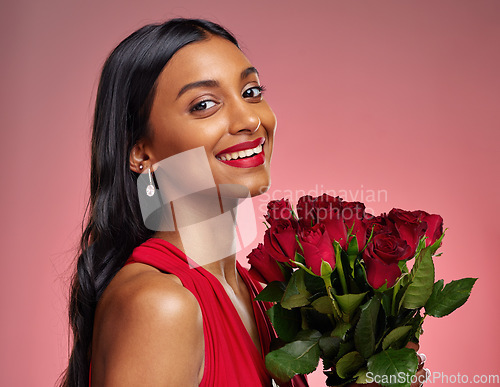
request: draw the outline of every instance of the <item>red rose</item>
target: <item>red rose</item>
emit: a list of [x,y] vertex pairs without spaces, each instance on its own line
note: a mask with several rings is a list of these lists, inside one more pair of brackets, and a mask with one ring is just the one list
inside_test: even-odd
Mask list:
[[333,197],[324,193],[323,195],[317,198],[317,206],[316,213],[318,222],[325,225],[326,230],[331,240],[336,240],[344,250],[347,248],[347,232],[342,215],[342,199],[338,197]]
[[383,232],[374,235],[372,241],[367,246],[363,253],[363,259],[366,265],[367,281],[373,288],[377,289],[387,282],[387,287],[392,287],[395,283],[401,272],[398,266],[399,261],[410,257],[411,249],[405,241],[395,235],[388,232]]
[[301,197],[298,201],[297,206],[297,215],[299,219],[301,226],[306,227],[311,227],[317,223],[316,208],[316,199],[309,195]]
[[292,208],[288,200],[289,199],[282,199],[270,201],[267,205],[267,213],[264,217],[266,221],[270,224],[274,221],[278,219],[287,219],[293,222],[295,220],[292,215]]
[[287,262],[291,259],[295,259],[295,252],[297,248],[296,232],[290,220],[284,219],[275,219],[272,223],[270,228],[266,230],[264,237],[264,248],[269,255],[276,260],[283,262]]
[[262,243],[259,243],[257,247],[252,250],[248,256],[248,261],[251,266],[249,272],[253,278],[260,282],[265,283],[269,283],[273,281],[285,281],[284,275],[280,268],[279,263],[272,259],[268,253],[266,252]]
[[313,272],[318,275],[321,275],[321,265],[322,261],[329,263],[333,270],[335,266],[335,252],[331,241],[327,232],[326,233],[325,225],[321,224],[317,224],[310,228],[301,230],[299,237],[302,247],[306,266],[310,267]]
[[424,236],[427,228],[427,223],[423,222],[414,214],[412,212],[399,209],[392,209],[389,213],[388,218],[393,221],[398,232],[401,238],[405,240],[411,248],[410,258],[414,255],[420,239]]
[[418,210],[413,212],[421,221],[427,223],[427,229],[425,234],[428,238],[426,240],[426,246],[432,245],[436,240],[440,238],[443,233],[443,219],[440,215],[434,214],[429,214],[424,211]]
[[389,232],[398,235],[397,231],[393,222],[388,219],[385,213],[378,216],[373,216],[365,220],[365,224],[367,229],[366,234],[366,238],[369,238],[373,228],[373,235]]
[[366,230],[367,228],[365,220],[365,207],[363,203],[357,202],[342,202],[342,217],[347,228],[348,231],[353,227],[352,231],[352,235],[355,235],[358,243],[358,250],[361,251],[365,245],[366,241]]
[[335,208],[341,211],[343,199],[339,197],[334,197],[327,194],[322,194],[324,195],[318,196],[316,199],[318,209],[319,208]]

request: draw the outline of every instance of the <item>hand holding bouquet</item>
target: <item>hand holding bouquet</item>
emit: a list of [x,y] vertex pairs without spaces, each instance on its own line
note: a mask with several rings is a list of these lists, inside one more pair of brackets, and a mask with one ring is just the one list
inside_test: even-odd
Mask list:
[[269,227],[264,234],[264,242],[249,254],[250,272],[257,280],[268,284],[256,299],[275,303],[267,312],[280,340],[266,357],[266,366],[277,379],[285,381],[297,374],[306,374],[315,370],[322,358],[328,386],[375,382],[387,386],[410,386],[417,370],[418,360],[416,352],[406,347],[409,342],[418,342],[426,316],[442,317],[448,315],[467,301],[476,278],[466,278],[443,285],[443,280],[436,281],[433,260],[444,236],[442,217],[419,211],[392,210],[386,215],[374,216],[366,213],[363,203],[349,202],[325,194],[316,198],[305,196],[299,199],[295,213],[287,200],[270,201],[265,219]]

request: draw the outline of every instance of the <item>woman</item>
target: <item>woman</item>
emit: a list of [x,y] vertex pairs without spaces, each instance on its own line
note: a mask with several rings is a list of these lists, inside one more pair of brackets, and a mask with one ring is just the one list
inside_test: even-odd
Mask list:
[[[145,26],[128,37],[111,54],[103,68],[97,96],[92,138],[91,191],[87,224],[81,240],[81,249],[72,286],[70,318],[74,336],[74,344],[63,386],[89,386],[89,369],[93,386],[199,386],[271,385],[271,379],[265,370],[263,360],[270,338],[269,326],[264,323],[262,305],[255,307],[251,301],[258,289],[236,262],[234,254],[205,262],[202,268],[185,270],[184,248],[194,241],[182,237],[177,227],[172,231],[148,230],[143,223],[137,186],[138,176],[149,176],[148,196],[159,195],[155,174],[161,161],[173,156],[202,147],[216,186],[244,186],[252,196],[266,191],[270,183],[269,169],[276,121],[275,116],[263,98],[257,71],[239,49],[236,39],[219,25],[203,20],[175,19],[160,25]],[[203,226],[198,242],[210,246],[218,232]],[[235,234],[228,230],[227,238],[234,239]],[[303,385],[302,378],[297,378],[295,385]],[[227,327],[227,331],[221,330],[218,324]],[[208,293],[214,293],[207,299],[202,298]],[[249,153],[239,157],[240,151]]]
[[[269,349],[272,330],[264,315],[265,305],[251,302],[260,288],[236,262],[234,251],[236,233],[231,220],[235,209],[234,198],[257,195],[266,191],[270,183],[270,166],[276,118],[262,96],[263,89],[256,70],[240,50],[234,37],[220,26],[204,20],[174,19],[163,24],[145,26],[128,37],[113,51],[104,66],[97,95],[92,140],[91,189],[87,226],[84,231],[72,288],[70,311],[74,345],[62,386],[218,386],[271,386],[271,377],[265,369],[263,358]],[[287,385],[306,386],[305,377],[297,376]],[[156,209],[167,222],[154,221]],[[164,203],[151,212],[147,203]],[[188,251],[197,252],[194,266],[191,255]],[[211,184],[201,184],[207,177]]]

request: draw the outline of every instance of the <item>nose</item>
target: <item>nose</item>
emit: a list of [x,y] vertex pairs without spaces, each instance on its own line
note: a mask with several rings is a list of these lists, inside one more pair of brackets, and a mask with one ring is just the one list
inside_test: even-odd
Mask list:
[[230,117],[229,132],[232,134],[242,133],[246,133],[250,134],[256,131],[260,127],[261,123],[260,118],[252,104],[243,100],[233,101],[229,109],[230,113]]

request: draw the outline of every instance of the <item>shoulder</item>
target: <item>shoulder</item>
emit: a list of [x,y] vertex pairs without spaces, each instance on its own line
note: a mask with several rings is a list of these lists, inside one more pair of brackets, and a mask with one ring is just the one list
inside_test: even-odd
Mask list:
[[[198,372],[203,362],[203,326],[201,310],[195,296],[183,286],[177,277],[162,273],[152,267],[141,264],[126,265],[112,281],[99,301],[95,316],[92,361],[93,365],[92,377],[116,381],[117,385],[132,385],[138,381],[145,382],[144,372],[147,371],[147,384],[157,385],[179,383],[179,385],[191,385],[190,378],[197,378]],[[129,379],[123,381],[124,371]]]
[[100,302],[104,305],[102,309],[105,315],[123,315],[132,314],[137,318],[146,312],[148,318],[165,318],[174,319],[178,317],[201,317],[201,311],[195,296],[183,286],[178,277],[170,274],[165,274],[150,266],[142,264],[126,265],[112,281],[104,293]]

